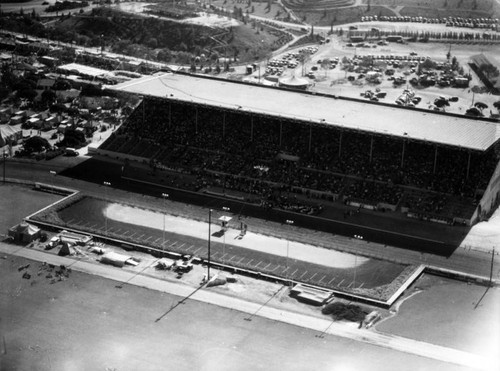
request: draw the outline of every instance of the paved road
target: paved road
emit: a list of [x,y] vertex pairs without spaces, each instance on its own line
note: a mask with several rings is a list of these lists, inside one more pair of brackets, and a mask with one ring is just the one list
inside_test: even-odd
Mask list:
[[275,308],[216,293],[204,288],[200,290],[181,283],[169,282],[116,268],[112,268],[95,263],[85,262],[12,245],[0,243],[0,252],[56,265],[64,264],[74,270],[110,279],[183,297],[235,310],[249,314],[249,320],[255,315],[277,321],[295,325],[317,331],[319,335],[329,334],[391,349],[428,358],[476,369],[489,369],[491,361],[477,355],[449,348],[396,336],[378,333],[364,329],[358,329],[324,319],[312,317],[303,314],[288,312]]

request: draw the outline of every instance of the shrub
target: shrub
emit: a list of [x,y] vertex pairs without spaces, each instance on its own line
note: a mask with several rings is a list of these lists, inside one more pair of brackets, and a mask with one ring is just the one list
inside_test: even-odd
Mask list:
[[358,322],[364,319],[367,313],[368,312],[356,305],[350,304],[346,304],[338,301],[334,301],[326,305],[322,308],[322,313],[326,315],[331,315],[336,320],[346,320],[356,322]]

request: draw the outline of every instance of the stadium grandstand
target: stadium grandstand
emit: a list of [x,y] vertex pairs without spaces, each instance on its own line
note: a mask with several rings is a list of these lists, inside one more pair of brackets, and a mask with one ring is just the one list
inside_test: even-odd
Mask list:
[[158,76],[150,76],[114,86],[110,89],[141,95],[142,101],[119,129],[95,151],[102,155],[148,163],[152,170],[177,172],[186,175],[184,182],[171,185],[197,192],[219,189],[241,195],[243,200],[263,206],[311,214],[320,214],[323,202],[399,214],[403,218],[419,219],[450,225],[470,225],[488,216],[500,203],[499,125],[492,121],[415,109],[409,109],[301,91],[293,91],[179,73],[166,73]]

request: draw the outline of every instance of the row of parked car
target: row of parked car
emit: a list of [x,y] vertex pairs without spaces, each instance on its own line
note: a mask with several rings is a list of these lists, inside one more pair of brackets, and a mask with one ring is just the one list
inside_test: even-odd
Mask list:
[[459,17],[437,18],[431,18],[419,16],[413,16],[415,17],[407,16],[375,16],[361,16],[361,22],[378,21],[401,22],[431,23],[450,24],[466,24],[475,25],[482,24],[487,25],[487,27],[498,23],[498,19],[494,18],[467,18]]
[[280,58],[276,58],[269,61],[265,72],[269,75],[276,75],[281,76],[286,68],[297,68],[301,55],[308,54],[313,54],[317,52],[319,48],[312,46],[308,47],[299,49],[298,52],[291,52],[287,53]]

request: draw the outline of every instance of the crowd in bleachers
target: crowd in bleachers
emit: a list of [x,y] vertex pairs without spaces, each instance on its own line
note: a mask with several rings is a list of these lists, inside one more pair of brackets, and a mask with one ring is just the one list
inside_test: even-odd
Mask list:
[[[461,214],[456,208],[445,206],[451,196],[473,206],[479,190],[484,190],[498,160],[493,153],[471,153],[458,149],[405,139],[346,130],[330,126],[296,122],[263,115],[252,115],[178,102],[147,98],[132,113],[125,124],[101,148],[146,158],[156,164],[196,174],[200,185],[212,183],[218,185],[224,179],[224,187],[262,196],[262,202],[286,204],[280,196],[276,197],[275,188],[300,188],[308,192],[317,191],[339,196],[343,200],[353,200],[374,205],[381,203],[405,207],[412,211],[439,215],[449,212],[451,217]],[[215,172],[226,174],[223,178],[210,175]],[[419,189],[418,197],[407,190]]]

